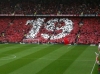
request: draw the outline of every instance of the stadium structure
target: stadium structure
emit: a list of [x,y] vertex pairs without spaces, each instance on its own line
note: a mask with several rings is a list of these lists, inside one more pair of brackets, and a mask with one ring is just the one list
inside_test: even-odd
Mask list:
[[[96,74],[100,71],[95,61],[95,53],[93,52],[98,52],[97,50],[97,46],[99,42],[100,44],[100,1],[98,0],[14,0],[4,0],[0,2],[0,54],[0,74],[74,74]],[[67,39],[68,41],[69,42],[65,43],[64,39]]]

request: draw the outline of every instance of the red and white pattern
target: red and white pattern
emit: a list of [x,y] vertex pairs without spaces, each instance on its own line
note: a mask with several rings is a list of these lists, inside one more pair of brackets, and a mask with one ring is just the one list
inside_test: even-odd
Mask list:
[[[46,42],[56,43],[54,42],[58,43],[62,43],[65,36],[67,39],[68,37],[69,43],[86,44],[98,44],[99,41],[100,43],[100,19],[98,18],[85,18],[82,20],[83,24],[80,28],[79,23],[81,19],[82,18],[77,17],[63,18],[56,18],[52,17],[44,18],[26,17],[1,17],[0,20],[0,42],[23,42],[26,38],[28,42],[28,38],[29,39],[29,42],[33,42],[37,40],[42,43],[48,43]],[[32,41],[30,41],[31,40],[32,38]]]

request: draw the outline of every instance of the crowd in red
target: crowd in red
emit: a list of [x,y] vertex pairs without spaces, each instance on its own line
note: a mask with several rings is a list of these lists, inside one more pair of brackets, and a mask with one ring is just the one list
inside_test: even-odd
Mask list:
[[[73,21],[73,28],[71,32],[67,35],[65,37],[67,37],[69,41],[69,43],[74,44],[72,43],[83,44],[98,44],[99,41],[100,43],[100,19],[98,18],[83,18],[75,17],[77,18],[73,17],[75,18],[68,18]],[[32,41],[33,40],[31,39],[27,39],[26,38],[26,35],[28,34],[32,27],[32,25],[28,24],[30,25],[26,25],[27,20],[32,20],[32,19],[36,20],[38,18],[26,17],[15,17],[17,18],[11,17],[4,17],[0,18],[0,41],[3,42],[23,42],[23,40],[26,40],[25,39],[27,40],[25,41],[31,43]],[[46,29],[46,25],[43,25],[44,24],[48,21],[47,20],[53,19],[51,18],[46,18],[44,22],[41,27],[40,27],[39,31],[35,36],[35,38],[32,38],[34,39],[38,39],[40,43],[47,43],[49,41],[51,43],[63,43],[63,39],[64,37],[58,39],[49,40],[51,39],[47,38],[49,39],[46,39],[41,36],[42,33],[47,34],[51,36],[52,35],[56,35],[60,33],[62,33],[62,31],[60,30],[55,30],[55,32],[49,31]],[[59,27],[63,27],[64,25],[64,23],[59,22],[59,23],[61,23]],[[54,24],[57,24],[58,22],[56,23]],[[34,25],[33,27],[35,27]],[[34,44],[34,41],[33,42]]]
[[10,17],[1,17],[0,20],[0,41],[3,42],[19,42],[23,40],[25,34],[28,33],[28,32],[30,28],[30,27],[28,24],[27,26],[25,25],[26,21],[28,18],[24,19],[26,18],[19,18],[21,19]]

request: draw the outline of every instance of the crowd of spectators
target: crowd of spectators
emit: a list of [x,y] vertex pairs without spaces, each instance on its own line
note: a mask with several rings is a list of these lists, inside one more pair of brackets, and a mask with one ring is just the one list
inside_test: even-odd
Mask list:
[[47,18],[42,18],[26,17],[0,17],[0,42],[21,42],[30,43],[34,43],[34,41],[35,39],[35,42],[48,43],[48,42],[53,43],[62,43],[64,38],[67,38],[68,39],[70,44],[76,43],[79,44],[98,44],[99,41],[100,43],[100,20],[99,16],[98,18],[93,17],[93,18],[78,17],[60,18],[49,17]]
[[[67,35],[66,31],[67,31],[69,35],[68,35],[66,36],[69,40],[70,42],[68,43],[74,43],[81,44],[79,43],[86,44],[98,44],[96,43],[100,42],[100,30],[99,32],[100,26],[100,19],[98,18],[89,18],[79,17],[81,18],[73,17],[69,19],[70,20],[66,19],[54,18],[48,17],[44,19],[44,18],[41,19],[37,17],[29,17],[31,18],[25,17],[19,17],[13,18],[15,17],[11,17],[5,18],[7,17],[2,18],[1,16],[0,21],[0,26],[1,24],[0,31],[0,41],[3,42],[20,42],[24,39],[22,38],[28,39],[35,38],[42,42],[47,42],[51,40],[51,42],[55,42],[60,43],[65,35],[61,33],[66,33]],[[100,15],[100,2],[99,0],[95,0],[99,2],[94,2],[91,0],[88,2],[85,0],[84,2],[79,0],[72,2],[74,0],[65,0],[69,2],[64,3],[60,2],[61,1],[56,2],[52,0],[45,0],[48,2],[43,2],[43,0],[36,0],[41,2],[27,1],[21,1],[21,0],[17,2],[14,2],[10,0],[8,1],[0,2],[0,14],[7,14],[12,15],[16,14],[31,15],[82,15],[87,14],[92,15]],[[27,24],[27,20],[29,23],[30,20],[31,24],[30,26],[30,23]],[[71,29],[71,31],[70,35],[69,32]],[[73,25],[73,26],[71,25],[72,23]],[[27,40],[30,41],[32,40]],[[69,27],[70,25],[70,29]],[[30,29],[31,27],[31,31]]]
[[62,3],[58,2],[58,3],[54,1],[45,3],[41,1],[41,2],[36,3],[31,1],[25,2],[24,1],[16,2],[15,3],[11,1],[1,2],[0,3],[0,14],[13,14],[11,15],[15,14],[19,14],[30,15],[63,15],[61,14],[65,15],[69,14],[68,15],[74,14],[78,15],[89,14],[100,14],[100,0],[97,4],[97,2],[90,1],[92,2],[87,3],[89,2],[83,2],[80,0],[80,2],[76,1],[77,2],[73,1],[75,2],[68,2],[64,3],[60,2]]
[[83,25],[80,26],[78,34],[77,43],[90,44],[98,44],[99,41],[100,43],[100,29],[99,31],[100,26],[100,22],[99,18],[85,18],[82,20],[83,24]]

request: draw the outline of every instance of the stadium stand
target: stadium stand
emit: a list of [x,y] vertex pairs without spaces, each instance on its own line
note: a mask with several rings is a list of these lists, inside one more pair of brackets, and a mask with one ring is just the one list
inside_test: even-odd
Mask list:
[[[63,39],[64,37],[68,38],[70,44],[76,43],[79,44],[98,44],[98,43],[100,40],[100,30],[99,32],[100,24],[99,26],[100,22],[100,19],[98,18],[93,18],[95,17],[89,18],[91,17],[87,18],[72,17],[66,18],[56,18],[52,17],[46,18],[24,17],[1,17],[0,20],[0,25],[1,23],[0,30],[0,41],[3,42],[15,42],[15,43],[19,42],[23,42],[23,41],[27,43],[27,42],[30,43],[35,43],[36,41],[36,40],[40,43],[63,43]],[[79,23],[82,22],[81,24]]]
[[[100,30],[99,32],[100,25],[99,27],[100,21],[99,17],[100,15],[100,1],[98,0],[96,0],[96,2],[95,4],[92,0],[88,1],[86,1],[74,0],[77,2],[73,2],[69,0],[67,1],[69,2],[65,2],[62,0],[61,2],[59,1],[54,1],[50,0],[46,1],[41,0],[40,2],[34,2],[34,0],[28,1],[18,1],[14,2],[10,0],[7,0],[0,2],[0,41],[1,42],[12,42],[17,43],[21,42],[28,43],[38,43],[36,42],[43,43],[63,43],[63,40],[65,37],[68,38],[70,44],[76,43],[79,44],[98,44],[99,41],[100,43]],[[92,17],[87,17],[90,16]],[[7,16],[4,16],[5,15]],[[17,15],[19,16],[16,16]]]
[[71,15],[71,14],[75,15],[73,14],[78,15],[89,14],[93,14],[97,15],[100,14],[100,1],[96,0],[95,1],[94,3],[93,0],[88,1],[88,0],[87,1],[77,0],[70,1],[68,0],[65,2],[62,1],[64,0],[60,0],[60,2],[57,0],[52,1],[52,0],[49,2],[49,0],[46,1],[46,0],[45,1],[45,2],[42,0],[41,1],[37,3],[31,0],[31,1],[29,0],[28,2],[22,1],[18,0],[20,1],[7,0],[9,1],[1,2],[0,3],[0,14],[7,14],[12,15],[17,14],[32,15],[49,15],[47,14],[52,15],[52,14],[55,15],[63,15],[61,14],[66,15],[66,14]]
[[[29,31],[30,25],[23,25],[27,22],[25,21],[29,18],[24,18],[26,17],[18,19],[11,17],[1,17],[0,20],[0,26],[1,24],[0,29],[1,27],[0,31],[1,29],[0,34],[1,34],[0,37],[1,35],[0,40],[2,42],[20,42],[23,38],[25,34]],[[2,20],[2,18],[3,18],[3,19]]]
[[83,21],[84,25],[83,23],[83,26],[81,26],[78,40],[79,43],[90,44],[98,44],[99,40],[100,40],[99,37],[99,31],[100,25],[99,27],[100,22],[99,18],[84,18]]

